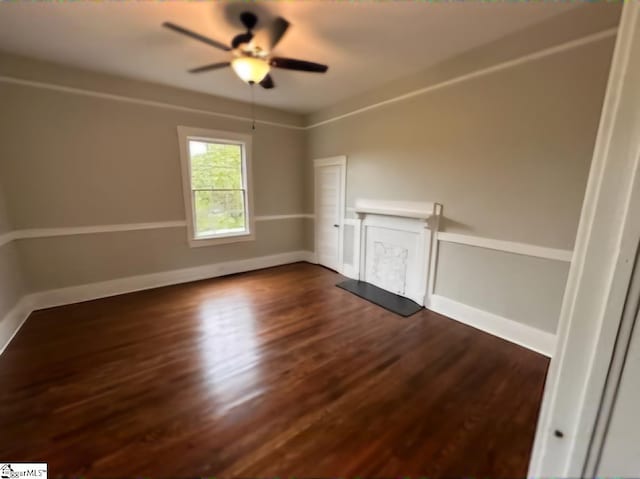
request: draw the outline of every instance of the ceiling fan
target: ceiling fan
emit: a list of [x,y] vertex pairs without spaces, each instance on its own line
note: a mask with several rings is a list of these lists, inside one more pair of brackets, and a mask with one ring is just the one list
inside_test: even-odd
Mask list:
[[240,20],[246,29],[246,32],[236,35],[229,46],[170,22],[164,22],[163,26],[176,32],[190,37],[224,51],[231,51],[235,57],[230,61],[209,64],[189,70],[190,73],[200,73],[219,69],[231,66],[237,75],[244,81],[250,84],[258,84],[267,89],[274,88],[275,84],[269,73],[272,67],[276,68],[317,73],[325,73],[328,69],[327,65],[296,59],[275,56],[271,56],[271,52],[284,36],[291,24],[282,17],[277,17],[271,25],[268,32],[269,42],[268,50],[255,44],[253,31],[259,20],[254,13],[246,11],[240,14]]

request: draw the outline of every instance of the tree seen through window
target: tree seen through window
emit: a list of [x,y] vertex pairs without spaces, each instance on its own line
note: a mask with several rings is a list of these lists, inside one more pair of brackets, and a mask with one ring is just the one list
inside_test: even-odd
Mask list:
[[195,232],[196,236],[241,232],[246,230],[245,204],[246,198],[245,184],[243,174],[242,147],[237,144],[216,143],[193,140],[189,140],[189,151],[191,166],[191,186],[193,198],[195,221]]

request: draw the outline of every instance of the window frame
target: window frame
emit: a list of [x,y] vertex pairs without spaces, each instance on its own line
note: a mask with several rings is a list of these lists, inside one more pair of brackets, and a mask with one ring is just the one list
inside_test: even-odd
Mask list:
[[[196,247],[209,246],[255,240],[255,226],[253,210],[253,192],[251,160],[252,146],[252,136],[247,134],[183,126],[177,126],[179,143],[182,177],[183,195],[188,235],[188,240],[190,247]],[[195,209],[191,179],[191,160],[189,150],[189,140],[217,143],[232,144],[241,146],[242,155],[243,185],[245,192],[245,209],[246,227],[245,231],[236,233],[224,233],[205,236],[196,236]]]

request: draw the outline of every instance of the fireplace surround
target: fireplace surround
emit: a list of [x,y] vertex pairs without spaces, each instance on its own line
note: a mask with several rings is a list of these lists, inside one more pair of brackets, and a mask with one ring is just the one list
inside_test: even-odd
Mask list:
[[354,261],[359,263],[358,279],[412,300],[421,305],[428,306],[430,293],[434,278],[435,235],[437,231],[443,207],[439,203],[422,202],[387,201],[366,199],[357,199],[354,210],[359,219],[359,231],[360,247],[356,249]]

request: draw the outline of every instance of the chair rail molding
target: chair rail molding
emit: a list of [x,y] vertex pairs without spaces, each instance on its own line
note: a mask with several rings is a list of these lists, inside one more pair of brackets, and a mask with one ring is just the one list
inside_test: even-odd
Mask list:
[[568,250],[545,247],[526,243],[514,242],[483,237],[444,232],[438,232],[438,241],[452,243],[461,244],[510,253],[547,259],[566,262],[572,262],[573,250]]
[[[168,221],[99,225],[39,228],[18,229],[0,235],[0,247],[13,241],[24,239],[32,239],[93,234],[147,230],[175,228],[186,228],[188,223],[184,220]],[[314,219],[314,214],[299,213],[294,214],[270,215],[254,216],[255,222],[281,221],[295,219]]]

